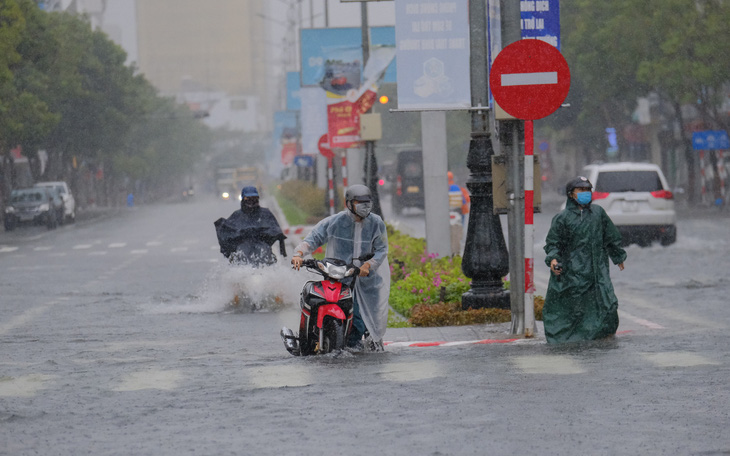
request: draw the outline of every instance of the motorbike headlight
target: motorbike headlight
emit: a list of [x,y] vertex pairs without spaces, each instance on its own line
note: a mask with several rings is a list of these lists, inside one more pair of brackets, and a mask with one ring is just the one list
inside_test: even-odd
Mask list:
[[318,261],[318,267],[330,277],[338,280],[344,278],[347,271],[347,267],[343,265],[335,265],[330,263],[326,264]]
[[50,207],[48,203],[45,203],[38,206],[38,210],[41,211],[47,211],[51,208]]

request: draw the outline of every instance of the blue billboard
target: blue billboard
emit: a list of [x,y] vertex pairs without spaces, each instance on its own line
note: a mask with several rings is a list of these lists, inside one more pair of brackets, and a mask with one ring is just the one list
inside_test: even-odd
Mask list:
[[300,83],[300,72],[287,72],[286,77],[287,96],[286,103],[286,109],[289,111],[299,111],[301,108],[301,96],[300,92],[301,88]]
[[[301,29],[301,59],[302,63],[301,86],[316,86],[321,84],[325,76],[328,63],[344,62],[346,65],[357,61],[361,73],[363,64],[362,45],[362,28],[354,27],[342,28]],[[371,46],[386,45],[395,46],[395,27],[371,27],[370,32],[370,42]],[[395,61],[387,68],[383,82],[396,82],[396,76]]]

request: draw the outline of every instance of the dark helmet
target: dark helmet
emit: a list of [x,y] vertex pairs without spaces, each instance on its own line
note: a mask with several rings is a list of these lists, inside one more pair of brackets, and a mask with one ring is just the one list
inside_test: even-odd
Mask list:
[[241,194],[242,199],[243,198],[248,197],[259,197],[259,194],[255,186],[247,186],[243,188]]
[[593,187],[591,183],[587,178],[582,176],[578,176],[567,183],[566,188],[566,195],[570,195],[573,190],[577,188],[583,188],[591,190]]
[[361,184],[356,184],[349,187],[348,188],[345,194],[345,198],[346,204],[352,201],[365,202],[370,202],[372,198],[370,189],[366,186]]

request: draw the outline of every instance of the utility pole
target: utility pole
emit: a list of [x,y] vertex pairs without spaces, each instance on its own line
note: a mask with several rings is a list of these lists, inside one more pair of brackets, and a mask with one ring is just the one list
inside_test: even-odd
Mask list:
[[[370,189],[372,196],[372,212],[383,218],[382,210],[379,199],[377,184],[377,160],[375,154],[375,141],[364,141],[365,145],[365,157],[364,164],[365,184]],[[361,1],[361,20],[362,38],[363,60],[363,69],[367,63],[369,58],[369,51],[370,35],[369,30],[367,1]],[[370,108],[367,112],[371,112]]]
[[467,161],[467,166],[471,173],[466,185],[471,194],[471,207],[462,266],[463,273],[472,280],[472,288],[462,295],[462,308],[509,308],[509,293],[503,289],[502,279],[509,271],[509,258],[499,216],[494,214],[493,205],[492,172],[491,160],[494,153],[489,125],[487,75],[488,71],[487,50],[487,17],[485,0],[469,0],[471,105],[472,109],[484,106],[484,110],[471,110],[471,137]]

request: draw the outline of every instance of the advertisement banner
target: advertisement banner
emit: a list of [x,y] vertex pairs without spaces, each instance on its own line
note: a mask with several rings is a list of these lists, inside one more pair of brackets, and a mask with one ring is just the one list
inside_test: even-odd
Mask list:
[[[301,29],[301,56],[302,60],[301,77],[301,83],[303,87],[320,85],[325,77],[328,70],[335,71],[330,62],[334,60],[341,60],[349,62],[359,62],[358,74],[361,69],[363,60],[362,51],[362,32],[360,27],[349,27],[347,28],[306,29]],[[371,27],[370,32],[371,48],[381,46],[395,46],[395,29],[391,27]],[[395,63],[391,62],[385,73],[384,82],[396,82],[396,68]]]
[[318,143],[321,136],[328,134],[327,111],[327,101],[326,92],[320,87],[302,87],[300,91],[302,107],[301,112],[302,150],[302,154],[315,154],[319,153]]
[[560,50],[560,25],[559,0],[520,0],[521,22],[521,35],[523,39],[536,39],[544,41]]
[[395,49],[391,46],[379,46],[371,49],[369,59],[363,73],[364,82],[357,89],[343,89],[326,78],[323,82],[323,87],[326,91],[328,103],[327,110],[329,140],[331,148],[353,148],[361,146],[360,127],[360,115],[368,111],[373,105],[377,96],[377,91],[386,69],[395,57]]
[[300,154],[298,116],[296,112],[288,111],[279,111],[274,113],[274,123],[273,140],[274,154],[281,157],[281,164],[285,166],[291,165],[294,161],[294,157]]
[[300,81],[300,72],[287,72],[286,77],[287,96],[286,103],[286,109],[289,111],[299,111],[301,108],[301,97],[300,92],[301,88]]
[[399,109],[455,109],[471,107],[470,69],[470,49],[468,7],[468,0],[456,0],[435,2],[431,0],[395,0],[396,24],[398,105]]

